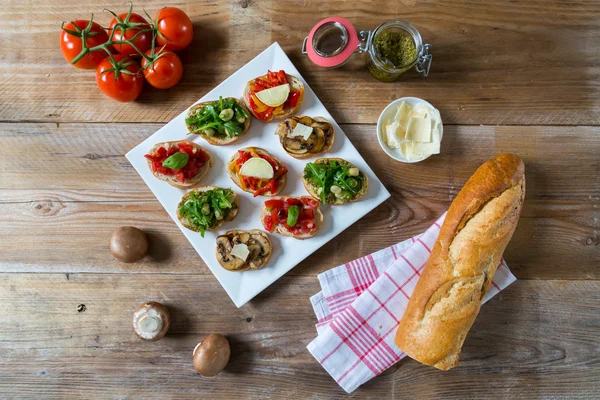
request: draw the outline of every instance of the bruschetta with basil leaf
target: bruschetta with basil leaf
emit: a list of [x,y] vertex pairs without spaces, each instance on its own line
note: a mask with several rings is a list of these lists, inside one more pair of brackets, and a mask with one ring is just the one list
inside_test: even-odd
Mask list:
[[277,233],[299,239],[306,239],[315,236],[323,224],[324,218],[320,208],[320,203],[309,196],[302,196],[297,198],[281,196],[266,200],[261,211],[261,221],[265,229],[272,233]]
[[338,205],[359,200],[367,192],[368,180],[366,175],[351,163],[340,158],[321,158],[307,164],[304,169],[303,180],[304,185],[309,194],[323,203]]
[[270,70],[264,75],[256,78],[248,82],[245,87],[243,97],[244,103],[250,112],[258,119],[263,122],[268,122],[274,119],[281,120],[293,115],[298,111],[302,103],[304,95],[304,85],[299,79],[291,75],[287,74],[282,70],[276,72]]
[[238,213],[239,207],[239,200],[236,194],[230,189],[220,188],[212,186],[205,186],[194,189],[183,196],[177,207],[177,215],[180,222],[183,226],[193,231],[199,232],[203,238],[206,231],[215,229],[222,225],[225,221],[232,221]]
[[182,189],[191,188],[197,185],[207,173],[211,165],[211,158],[208,152],[197,144],[186,140],[165,142],[156,144],[145,156],[147,160],[149,168],[155,177],[166,182],[172,186]]
[[210,143],[216,145],[225,145],[233,142],[239,139],[249,130],[251,123],[251,119],[248,112],[238,99],[231,97],[224,98],[220,96],[219,100],[204,102],[195,105],[191,107],[187,114],[185,122],[190,134],[197,134]]
[[311,157],[328,151],[333,145],[335,136],[334,129],[331,123],[323,117],[293,116],[280,123],[279,124],[276,133],[279,137],[281,145],[288,154],[295,158],[301,159]]
[[249,270],[255,270],[263,268],[268,262],[272,254],[272,244],[267,234],[261,230],[257,229],[253,229],[248,231],[240,230],[230,230],[217,237],[217,247],[216,252],[217,260],[222,267],[228,270],[239,272]]
[[274,196],[280,193],[286,185],[288,169],[280,160],[263,149],[256,147],[249,147],[237,151],[232,157],[227,166],[228,173],[235,184],[245,191],[251,193],[255,196]]

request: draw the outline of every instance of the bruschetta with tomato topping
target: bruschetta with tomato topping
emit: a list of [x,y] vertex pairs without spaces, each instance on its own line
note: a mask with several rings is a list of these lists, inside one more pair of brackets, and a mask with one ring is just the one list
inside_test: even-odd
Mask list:
[[274,119],[281,120],[293,115],[298,111],[302,103],[304,95],[304,85],[299,79],[280,70],[276,72],[270,71],[266,74],[256,78],[248,82],[245,88],[243,97],[244,103],[250,112],[258,119],[264,122],[268,122]]
[[197,144],[186,140],[165,142],[156,144],[145,156],[149,167],[155,177],[166,182],[175,187],[182,189],[190,188],[196,186],[207,173],[211,165],[211,158],[208,152]]
[[281,196],[265,201],[263,208],[261,210],[261,221],[264,227],[267,231],[293,237],[297,239],[306,239],[314,236],[322,226],[324,218],[320,208],[320,203],[309,196],[296,197],[298,198]]
[[237,151],[232,157],[227,166],[228,173],[235,184],[245,191],[253,194],[255,197],[260,195],[267,196],[274,196],[280,193],[286,185],[288,170],[279,159],[271,155],[266,151],[260,148],[254,147],[249,147]]

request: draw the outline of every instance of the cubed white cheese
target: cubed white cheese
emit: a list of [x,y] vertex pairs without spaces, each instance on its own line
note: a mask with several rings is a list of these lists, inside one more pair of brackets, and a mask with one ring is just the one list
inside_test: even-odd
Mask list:
[[406,139],[409,140],[423,142],[431,142],[431,120],[428,118],[419,118],[411,117],[409,121],[408,126],[406,130]]
[[292,136],[302,136],[304,140],[308,140],[313,131],[313,128],[300,123],[297,123],[292,133]]
[[241,243],[234,245],[230,254],[244,261],[246,261],[250,252],[247,245],[242,243]]

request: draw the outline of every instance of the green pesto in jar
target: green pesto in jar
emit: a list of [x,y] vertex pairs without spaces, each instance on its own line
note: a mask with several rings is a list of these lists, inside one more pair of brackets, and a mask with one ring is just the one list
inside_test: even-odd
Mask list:
[[386,60],[396,68],[400,68],[412,62],[417,57],[417,50],[412,37],[401,32],[387,31],[377,35],[374,41],[375,50],[382,61]]

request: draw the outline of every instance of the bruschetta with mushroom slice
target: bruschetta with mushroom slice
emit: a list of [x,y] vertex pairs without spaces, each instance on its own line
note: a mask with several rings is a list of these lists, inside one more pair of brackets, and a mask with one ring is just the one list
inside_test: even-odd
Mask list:
[[255,270],[263,268],[268,262],[272,253],[272,245],[267,233],[257,229],[253,229],[248,231],[240,230],[230,230],[217,237],[217,245],[216,254],[219,264],[227,270],[239,272],[249,270]]
[[147,160],[149,168],[155,177],[166,182],[172,186],[182,189],[191,188],[199,184],[208,171],[211,165],[211,158],[208,152],[197,144],[186,140],[159,143],[152,147],[145,156]]
[[244,90],[243,99],[244,103],[249,111],[258,119],[263,122],[268,122],[274,119],[281,120],[293,115],[298,111],[302,103],[304,95],[304,85],[299,79],[280,70],[281,71],[269,71],[264,75],[256,78],[248,82]]
[[340,158],[322,158],[308,163],[305,167],[303,177],[303,182],[306,189],[309,194],[323,203],[338,205],[358,200],[365,195],[368,185],[368,179],[366,175],[351,163]]
[[293,237],[297,239],[306,239],[315,236],[323,224],[324,218],[320,208],[320,203],[309,196],[303,196],[295,198],[291,197],[282,196],[266,200],[261,210],[261,221],[264,227],[267,231]]
[[227,165],[227,170],[233,182],[243,190],[247,192],[252,193],[255,197],[260,195],[267,196],[274,196],[280,193],[286,185],[288,168],[277,158],[269,154],[266,150],[256,147],[249,147],[240,150],[235,153]]
[[276,133],[279,137],[281,145],[287,153],[293,157],[300,159],[311,157],[328,151],[333,146],[335,134],[333,126],[328,120],[322,117],[317,117],[313,118],[306,116],[292,116],[279,124]]
[[222,225],[225,221],[232,221],[238,213],[239,207],[239,199],[233,190],[209,186],[204,186],[192,190],[184,195],[177,207],[177,215],[180,222],[183,226],[193,231],[199,232],[203,238],[206,231],[215,229]]
[[251,123],[251,119],[248,112],[238,99],[231,97],[224,98],[220,96],[219,100],[204,102],[195,105],[190,108],[187,114],[185,122],[190,134],[197,134],[210,143],[214,145],[225,145],[233,142],[239,139],[249,130]]

